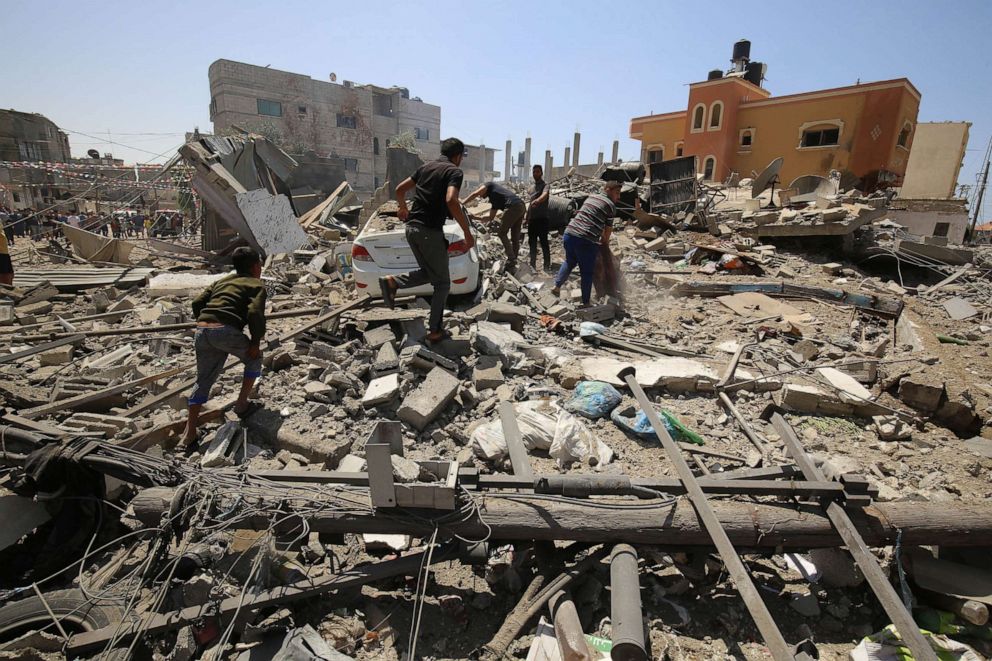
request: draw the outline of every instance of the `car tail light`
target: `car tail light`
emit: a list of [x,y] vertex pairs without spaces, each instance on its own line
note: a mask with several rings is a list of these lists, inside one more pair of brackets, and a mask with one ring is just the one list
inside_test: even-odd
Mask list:
[[356,283],[357,288],[365,288],[369,286],[366,283],[358,282],[356,282]]
[[367,249],[362,244],[354,243],[352,247],[352,260],[355,261],[370,262],[374,261]]
[[452,283],[455,284],[464,284],[468,279],[466,276],[465,278],[461,278],[453,280]]
[[466,254],[470,250],[464,240],[460,240],[449,244],[447,251],[449,256],[449,258]]

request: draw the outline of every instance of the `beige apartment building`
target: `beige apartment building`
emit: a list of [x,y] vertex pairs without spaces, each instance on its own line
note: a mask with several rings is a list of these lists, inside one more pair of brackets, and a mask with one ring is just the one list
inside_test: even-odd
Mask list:
[[224,59],[211,63],[208,72],[211,96],[210,116],[215,134],[227,134],[240,128],[265,135],[294,155],[311,151],[322,157],[337,157],[343,159],[349,183],[359,192],[371,192],[386,180],[386,148],[397,135],[410,131],[425,160],[435,158],[440,150],[440,107],[410,96],[409,90],[401,87],[382,87],[345,81],[338,83],[333,73],[327,81],[315,80],[308,76]]

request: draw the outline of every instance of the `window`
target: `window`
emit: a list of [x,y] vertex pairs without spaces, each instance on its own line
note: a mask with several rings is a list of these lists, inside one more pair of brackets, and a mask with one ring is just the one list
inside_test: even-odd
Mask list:
[[836,127],[828,128],[808,129],[803,132],[801,146],[806,147],[833,146],[839,144],[839,137],[840,129]]
[[946,222],[939,222],[934,225],[933,236],[936,237],[948,237],[949,228],[950,224]]
[[280,102],[262,99],[257,99],[257,111],[259,115],[264,115],[278,117],[282,117],[282,106]]
[[684,154],[684,144],[683,142],[679,142],[677,143],[676,144],[676,157],[682,157]]
[[710,113],[709,130],[716,130],[722,127],[722,117],[723,103],[720,101],[715,101],[710,108]]
[[425,140],[423,141],[429,140],[429,129],[425,128],[414,128],[415,138],[418,140]]
[[380,181],[378,176],[374,177],[374,188],[376,188],[376,189],[380,187]]
[[393,99],[392,95],[375,94],[374,99],[374,111],[376,115],[389,117],[393,116]]
[[704,180],[713,180],[714,175],[715,171],[716,161],[715,157],[709,155],[704,162],[704,169],[703,176]]
[[378,155],[380,152],[380,148],[379,141],[378,137],[373,137],[373,149],[374,155]]
[[353,172],[358,172],[358,160],[353,158],[345,158],[343,159],[346,171]]
[[702,104],[697,104],[693,112],[692,130],[693,132],[702,131],[705,119],[705,106]]
[[660,162],[664,160],[664,149],[662,146],[650,147],[647,155],[648,157],[647,159],[649,163],[656,163]]
[[743,129],[740,133],[740,139],[739,143],[742,150],[750,150],[752,145],[753,137],[753,129]]
[[910,134],[912,130],[912,125],[908,122],[906,122],[903,127],[899,134],[897,142],[897,146],[907,148],[908,141]]
[[341,113],[337,113],[337,127],[341,128],[356,129],[357,127],[357,118],[353,115],[346,115]]
[[297,111],[299,115],[306,115],[307,113],[307,107],[304,105],[299,105]]

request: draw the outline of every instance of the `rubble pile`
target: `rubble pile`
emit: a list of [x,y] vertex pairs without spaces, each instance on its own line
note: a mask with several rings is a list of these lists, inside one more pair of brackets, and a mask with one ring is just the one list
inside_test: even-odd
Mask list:
[[[614,273],[598,273],[593,303],[583,308],[576,278],[554,295],[552,277],[522,264],[509,273],[495,230],[474,220],[481,285],[475,293],[450,297],[446,340],[426,343],[427,296],[405,296],[391,309],[357,288],[349,259],[358,207],[345,187],[308,209],[256,214],[242,191],[236,194],[234,234],[266,252],[262,278],[268,293],[264,370],[253,397],[262,407],[241,420],[231,411],[241,372],[232,360],[201,415],[205,432],[194,447],[179,443],[195,377],[191,299],[230,268],[221,249],[196,256],[140,247],[129,254],[138,282],[92,264],[90,276],[67,279],[32,246],[14,246],[15,269],[31,259],[34,279],[0,289],[2,435],[5,478],[0,658],[437,658],[669,658],[779,658],[761,609],[800,658],[843,659],[871,644],[887,645],[911,613],[931,644],[988,655],[989,549],[992,544],[992,401],[987,257],[976,251],[964,265],[883,266],[905,249],[865,261],[855,244],[900,238],[885,220],[887,197],[840,193],[770,211],[728,191],[705,191],[698,207],[651,214],[651,187],[638,164],[626,164],[625,177],[622,226],[611,243]],[[550,184],[565,222],[600,182],[572,174]],[[401,226],[389,201],[361,229],[372,234]],[[269,230],[288,225],[307,239],[294,250],[265,251],[287,238]],[[194,144],[185,154],[218,176],[217,162]],[[292,169],[276,153],[266,152],[266,167]],[[722,530],[733,554],[717,542],[711,524]],[[482,202],[468,210],[476,220],[489,215]],[[553,242],[556,265],[564,258],[559,239]]]

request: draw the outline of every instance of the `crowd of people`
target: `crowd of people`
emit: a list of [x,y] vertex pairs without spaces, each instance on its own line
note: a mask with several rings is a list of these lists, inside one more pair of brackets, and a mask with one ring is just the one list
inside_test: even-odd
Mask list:
[[101,212],[40,210],[28,208],[16,210],[0,207],[0,223],[9,246],[15,246],[17,239],[38,241],[62,237],[62,227],[68,225],[113,238],[140,238],[189,236],[193,229],[184,214],[176,212],[147,213],[140,211],[106,213]]

